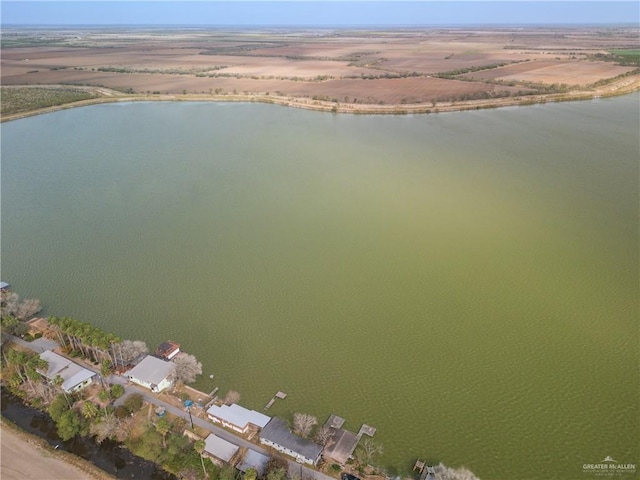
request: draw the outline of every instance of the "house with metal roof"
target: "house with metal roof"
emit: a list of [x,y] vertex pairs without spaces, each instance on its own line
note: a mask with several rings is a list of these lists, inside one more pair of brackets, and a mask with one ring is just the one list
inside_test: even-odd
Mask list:
[[317,465],[321,457],[323,447],[309,440],[300,437],[292,433],[289,429],[285,421],[277,417],[273,417],[269,423],[264,427],[260,434],[260,443],[271,447],[282,453],[291,456],[299,463],[303,463],[313,465]]
[[205,446],[203,454],[210,458],[215,463],[219,465],[226,463],[233,465],[237,462],[237,455],[240,447],[219,437],[214,434],[210,434],[205,440]]
[[71,393],[79,390],[92,383],[95,373],[82,367],[74,362],[51,351],[47,350],[40,354],[40,358],[48,363],[47,371],[37,370],[41,375],[45,376],[48,380],[53,381],[58,377],[62,378],[61,388],[67,393]]
[[10,284],[6,282],[0,281],[0,290],[5,291],[3,290],[7,290],[10,286]]
[[172,363],[148,355],[139,363],[126,374],[130,381],[149,389],[154,392],[158,393],[170,387],[173,383],[176,365]]
[[253,469],[257,472],[259,477],[261,477],[265,474],[267,465],[269,461],[269,457],[249,448],[242,461],[235,467],[244,473],[246,473],[249,468]]
[[256,411],[247,409],[237,404],[219,406],[213,405],[207,410],[207,414],[212,422],[220,424],[225,427],[229,428],[239,433],[245,434],[251,430],[263,429],[272,418]]

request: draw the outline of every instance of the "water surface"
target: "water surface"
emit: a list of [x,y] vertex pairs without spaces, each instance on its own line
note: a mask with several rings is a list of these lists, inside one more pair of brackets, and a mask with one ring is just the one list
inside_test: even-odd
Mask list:
[[623,463],[640,463],[638,314],[639,122],[637,95],[586,102],[434,115],[389,117],[336,115],[255,104],[150,103],[100,105],[29,118],[2,125],[2,277],[24,296],[41,298],[49,314],[79,317],[126,338],[146,340],[151,347],[172,338],[203,362],[205,373],[196,385],[207,392],[215,386],[240,391],[244,405],[260,409],[278,389],[290,394],[269,412],[287,417],[298,410],[316,415],[322,423],[331,412],[347,418],[347,427],[357,431],[362,422],[375,426],[385,451],[379,462],[393,471],[407,471],[417,458],[466,466],[484,479],[585,479],[582,464],[599,462],[608,455]]

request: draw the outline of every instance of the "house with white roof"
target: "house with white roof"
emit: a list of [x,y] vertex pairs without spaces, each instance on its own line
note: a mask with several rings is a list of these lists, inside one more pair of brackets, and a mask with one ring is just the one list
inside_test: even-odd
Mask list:
[[271,419],[270,417],[256,411],[247,409],[237,404],[219,406],[213,405],[207,411],[208,416],[212,422],[220,424],[225,427],[233,430],[241,434],[245,434],[252,429],[256,430],[264,428]]
[[40,358],[48,363],[47,370],[38,371],[41,375],[45,376],[48,380],[53,381],[58,377],[62,378],[61,388],[67,393],[71,393],[79,390],[92,383],[95,373],[89,370],[84,368],[72,361],[55,353],[51,349],[40,354]]
[[160,392],[172,386],[174,378],[175,364],[170,362],[165,361],[152,356],[147,356],[126,374],[130,381],[149,389],[156,393]]
[[236,463],[238,454],[240,447],[219,437],[214,434],[210,434],[205,440],[205,446],[203,454],[210,458],[215,463],[219,465],[226,463],[233,465]]

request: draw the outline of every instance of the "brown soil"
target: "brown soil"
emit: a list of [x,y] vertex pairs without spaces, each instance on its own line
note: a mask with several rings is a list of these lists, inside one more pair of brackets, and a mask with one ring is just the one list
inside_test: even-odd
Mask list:
[[88,479],[109,480],[115,478],[86,461],[67,452],[54,450],[43,440],[28,434],[18,429],[7,421],[2,420],[0,436],[1,440],[0,475],[3,480],[46,479],[84,480]]
[[[3,86],[38,85],[86,85],[100,88],[101,98],[73,105],[126,100],[177,100],[260,101],[313,109],[358,113],[409,113],[458,110],[591,97],[626,93],[637,88],[637,75],[620,80],[616,77],[633,69],[612,62],[592,61],[593,55],[617,48],[638,48],[637,29],[556,28],[514,29],[426,29],[383,31],[236,31],[202,30],[148,33],[142,30],[120,31],[30,31],[9,29],[7,39],[24,38],[23,47],[3,42],[0,77]],[[531,84],[570,84],[572,91],[549,95],[532,90]],[[440,74],[463,69],[489,68],[449,78],[435,78]],[[595,88],[588,85],[609,81],[607,86]],[[3,121],[17,116],[6,116]]]

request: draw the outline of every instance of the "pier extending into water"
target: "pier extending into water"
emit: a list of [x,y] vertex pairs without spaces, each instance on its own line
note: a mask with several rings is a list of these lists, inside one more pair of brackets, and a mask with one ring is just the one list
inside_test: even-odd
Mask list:
[[285,399],[287,396],[287,394],[281,391],[278,391],[274,396],[266,405],[263,410],[265,412],[275,403],[276,399]]

